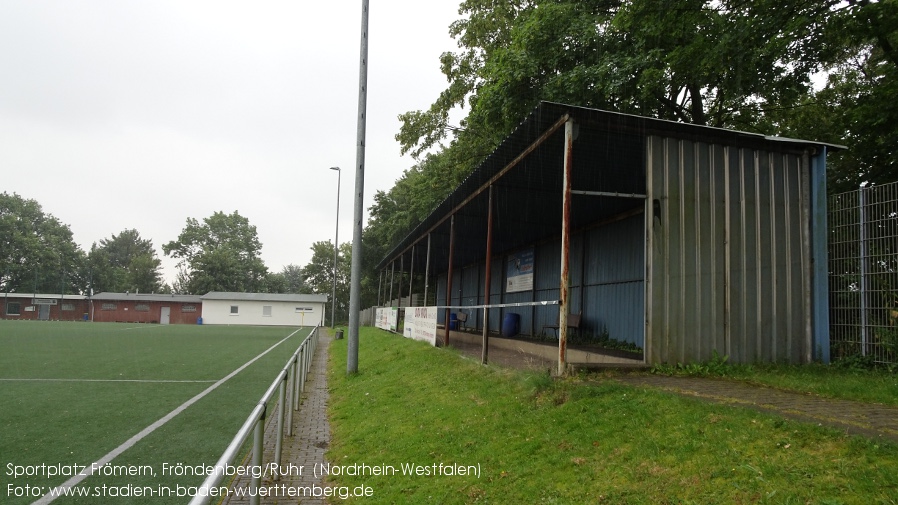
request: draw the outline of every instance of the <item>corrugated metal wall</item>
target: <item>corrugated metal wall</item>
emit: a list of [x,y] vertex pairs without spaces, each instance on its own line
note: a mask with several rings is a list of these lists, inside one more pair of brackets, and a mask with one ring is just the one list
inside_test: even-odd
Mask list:
[[[551,301],[558,300],[560,293],[560,240],[537,245],[534,249],[534,291],[530,301]],[[542,306],[522,307],[520,312],[526,312],[522,316],[522,331],[532,335],[539,335],[543,330],[544,326],[548,324],[552,325],[557,324],[558,314],[558,305]],[[570,242],[574,243],[575,237]],[[524,323],[526,317],[527,325]]]
[[[586,235],[587,244],[584,253],[585,275],[584,280],[583,319],[582,324],[586,330],[598,335],[606,331],[609,338],[644,346],[645,289],[644,284],[645,266],[644,217],[640,214],[590,230]],[[577,299],[573,297],[572,312],[578,312]]]
[[[481,305],[483,302],[482,298],[483,286],[483,269],[480,265],[463,268],[461,271],[461,281],[459,303],[461,305]],[[483,324],[479,321],[481,311],[473,309],[467,310],[454,309],[453,312],[464,312],[468,314],[468,318],[465,327],[479,327]]]
[[[640,214],[577,234],[571,240],[571,268],[570,311],[583,314],[581,333],[598,335],[607,330],[609,338],[644,346],[644,252],[643,218]],[[512,293],[505,293],[505,276],[507,255],[494,259],[492,267],[491,304],[528,302],[544,300],[557,300],[559,295],[560,255],[560,242],[554,241],[534,246],[534,290]],[[559,305],[491,308],[489,325],[491,331],[499,333],[505,313],[519,313],[522,334],[539,335],[545,326],[557,324]],[[482,305],[485,265],[455,268],[452,305]],[[464,311],[470,313],[467,326],[471,328],[483,328],[482,309],[452,309],[453,312]],[[444,274],[437,277],[437,304],[443,304],[445,299],[446,278]],[[444,312],[440,310],[438,320],[442,322]]]
[[652,255],[647,265],[648,274],[646,319],[650,338],[646,358],[647,362],[693,362],[711,359],[713,350],[735,362],[772,361],[804,362],[810,358],[810,297],[808,161],[801,156],[652,136],[647,145],[648,206],[646,244]]

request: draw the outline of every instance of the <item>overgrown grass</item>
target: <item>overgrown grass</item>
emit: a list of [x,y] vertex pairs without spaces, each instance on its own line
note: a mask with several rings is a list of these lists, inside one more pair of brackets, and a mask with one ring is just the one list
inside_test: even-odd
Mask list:
[[[0,380],[0,407],[0,503],[32,503],[37,497],[10,496],[7,486],[57,486],[68,477],[11,477],[6,465],[88,465],[296,330],[284,327],[252,327],[129,325],[108,323],[0,322]],[[84,481],[81,487],[118,486],[200,485],[205,476],[162,476],[162,464],[214,464],[261,396],[309,330],[305,328],[113,460],[113,465],[150,465],[156,475],[119,477],[93,476]],[[60,499],[54,503],[185,503],[189,498],[175,496],[167,498],[152,497]],[[140,380],[205,380],[210,382],[139,382]],[[69,379],[63,382],[40,379]]]
[[[895,503],[898,496],[898,446],[840,434],[835,431],[751,411],[632,388],[610,380],[587,383],[571,380],[556,381],[547,376],[482,366],[451,351],[437,349],[371,328],[361,329],[358,374],[345,374],[346,340],[334,341],[331,348],[330,380],[330,415],[332,440],[327,459],[336,466],[363,465],[397,468],[398,475],[330,476],[332,485],[371,486],[374,496],[355,500],[359,503],[559,503]],[[436,475],[401,475],[403,464],[415,464],[432,469],[441,463],[478,466],[480,476]]]
[[670,365],[657,365],[651,370],[655,374],[712,377],[719,377],[786,390],[815,394],[826,397],[898,406],[898,374],[893,369],[859,364],[854,361],[838,361],[828,365],[818,363],[802,365],[772,364],[774,363],[745,365],[728,363],[725,357],[715,355],[713,359],[703,363]]

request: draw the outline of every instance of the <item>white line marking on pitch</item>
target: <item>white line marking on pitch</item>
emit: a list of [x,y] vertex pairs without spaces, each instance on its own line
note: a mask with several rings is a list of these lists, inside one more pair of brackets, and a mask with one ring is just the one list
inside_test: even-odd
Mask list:
[[10,381],[29,382],[34,381],[57,382],[123,382],[146,383],[212,383],[217,381],[215,380],[171,380],[139,379],[70,379],[34,378],[0,378],[0,381]]
[[179,414],[194,403],[198,401],[269,352],[304,328],[300,328],[249,361],[212,385],[138,433],[90,465],[86,465],[82,473],[69,479],[46,494],[31,505],[41,505],[48,504],[60,496],[64,489],[72,488],[88,477],[93,474],[94,470],[108,463],[144,438]]
[[138,329],[151,328],[163,328],[167,325],[151,324],[144,324],[146,325],[128,327],[124,328],[120,328],[119,331],[125,331]]

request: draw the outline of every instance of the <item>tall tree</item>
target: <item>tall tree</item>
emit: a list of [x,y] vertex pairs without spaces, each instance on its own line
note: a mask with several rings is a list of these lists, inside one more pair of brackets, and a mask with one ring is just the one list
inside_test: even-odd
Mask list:
[[824,87],[805,96],[796,107],[781,111],[778,126],[784,135],[846,144],[848,151],[835,153],[829,166],[828,191],[841,192],[858,188],[860,184],[880,184],[898,180],[898,103],[895,99],[898,94],[898,0],[876,1],[851,1],[836,11],[827,26],[825,34],[831,48],[825,61],[828,68],[828,77]]
[[[306,284],[312,293],[325,294],[331,297],[334,287],[334,247],[332,241],[316,242],[311,247],[313,255],[309,263],[301,268],[301,274]],[[336,273],[336,321],[348,321],[349,289],[349,284],[351,265],[351,243],[347,242],[340,245]]]
[[99,244],[93,244],[88,260],[90,266],[91,284],[95,292],[103,291],[122,292],[126,291],[151,293],[162,291],[161,261],[157,256],[151,240],[141,238],[139,232],[134,229],[126,229],[118,235],[113,234],[110,238],[101,240]]
[[14,193],[10,195],[4,191],[0,196],[0,289],[4,292],[81,293],[85,287],[83,272],[85,255],[78,245],[74,243],[69,226],[62,223],[53,215],[45,213],[37,201],[24,198]]
[[292,264],[284,266],[280,274],[284,278],[285,286],[284,293],[311,293],[311,289],[306,285],[305,278],[302,273],[302,267]]
[[312,293],[311,289],[305,284],[305,280],[302,274],[302,268],[293,264],[289,264],[283,268],[281,272],[274,272],[270,273],[266,282],[266,286],[267,292],[276,293]]
[[507,135],[539,100],[550,100],[690,123],[753,130],[766,127],[764,111],[791,105],[811,87],[811,76],[823,58],[822,26],[840,1],[724,0],[588,0],[465,0],[459,10],[467,17],[452,24],[450,31],[459,41],[461,51],[442,55],[442,70],[450,84],[427,111],[412,111],[399,117],[403,122],[398,138],[404,151],[419,154],[442,141],[452,130],[448,124],[449,112],[456,107],[471,106],[456,135],[460,138],[473,136],[464,143],[494,145]]
[[[831,164],[833,181],[883,181],[898,178],[895,92],[898,60],[898,2],[894,0],[563,0],[465,0],[459,10],[466,17],[452,24],[449,32],[458,40],[460,51],[443,53],[440,64],[449,84],[428,109],[404,113],[398,137],[402,150],[420,157],[437,149],[441,170],[466,174],[493,149],[541,99],[672,120],[770,134],[779,134],[849,145],[849,152]],[[457,128],[449,124],[449,113],[459,107],[469,109]],[[831,76],[827,88],[815,93],[812,85],[821,73]]]
[[231,214],[217,212],[200,222],[193,218],[188,218],[187,223],[178,238],[163,245],[163,250],[166,255],[179,259],[179,277],[176,290],[196,294],[204,294],[211,291],[265,292],[268,270],[260,256],[262,245],[258,238],[256,228],[236,211]]

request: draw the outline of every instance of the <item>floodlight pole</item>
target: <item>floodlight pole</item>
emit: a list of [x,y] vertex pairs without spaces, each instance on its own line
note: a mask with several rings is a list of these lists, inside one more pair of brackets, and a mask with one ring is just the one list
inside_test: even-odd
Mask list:
[[367,84],[368,36],[369,0],[362,0],[362,12],[360,46],[359,87],[357,126],[357,150],[353,234],[351,268],[349,320],[347,351],[347,374],[357,373],[358,367],[359,324],[362,253],[362,232],[366,122]]
[[341,172],[340,167],[330,167],[331,170],[337,171],[338,175],[337,203],[336,214],[336,226],[334,246],[333,280],[332,303],[332,311],[331,324],[332,330],[335,326],[335,311],[336,289],[338,253],[339,219],[339,208]]

